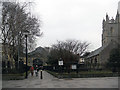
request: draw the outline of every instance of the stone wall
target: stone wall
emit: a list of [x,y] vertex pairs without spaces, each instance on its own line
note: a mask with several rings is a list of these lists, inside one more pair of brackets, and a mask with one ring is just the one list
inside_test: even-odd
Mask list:
[[109,59],[111,50],[117,47],[117,43],[113,41],[114,42],[112,42],[100,52],[99,56],[101,63],[101,65],[104,65],[108,60]]

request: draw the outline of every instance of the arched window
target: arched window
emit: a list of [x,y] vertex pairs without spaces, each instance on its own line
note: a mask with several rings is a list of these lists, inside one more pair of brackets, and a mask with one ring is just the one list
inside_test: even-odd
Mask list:
[[114,30],[112,26],[110,29],[110,35],[112,35]]
[[105,41],[104,39],[104,43],[105,45]]
[[95,58],[95,64],[97,64],[97,58]]

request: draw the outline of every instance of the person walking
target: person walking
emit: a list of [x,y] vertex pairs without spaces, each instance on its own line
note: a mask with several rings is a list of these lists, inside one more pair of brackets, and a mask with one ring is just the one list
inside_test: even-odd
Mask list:
[[35,70],[36,78],[38,75],[37,69]]
[[36,70],[35,71],[36,76],[37,78],[38,74],[39,69],[37,65],[36,66]]
[[34,67],[32,65],[30,69],[31,75],[32,77],[34,72]]

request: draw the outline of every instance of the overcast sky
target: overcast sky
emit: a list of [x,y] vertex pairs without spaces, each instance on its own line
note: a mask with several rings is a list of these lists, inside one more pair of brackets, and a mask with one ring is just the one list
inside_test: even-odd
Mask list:
[[[36,2],[33,4],[31,9],[35,16],[36,15],[41,21],[41,31],[44,33],[42,37],[37,39],[37,47],[40,46],[49,46],[53,44],[58,40],[75,39],[83,41],[88,41],[90,44],[91,42],[90,50],[92,50],[96,49],[101,46],[101,42],[102,26],[102,22],[103,18],[105,18],[107,12],[110,17],[110,18],[114,17],[114,19],[117,12],[117,9],[119,0],[30,0]],[[27,1],[29,0],[25,0]]]
[[75,39],[85,41],[87,41],[92,44],[91,45],[90,50],[93,50],[101,46],[101,42],[102,26],[102,22],[103,18],[105,18],[107,12],[110,17],[110,18],[114,17],[114,19],[117,12],[118,4],[119,0],[35,0],[36,3],[32,6],[35,8],[32,8],[37,16],[41,21],[42,22],[41,26],[41,30],[44,34],[43,37],[39,38],[37,41],[37,46],[49,46],[53,44],[58,40]]

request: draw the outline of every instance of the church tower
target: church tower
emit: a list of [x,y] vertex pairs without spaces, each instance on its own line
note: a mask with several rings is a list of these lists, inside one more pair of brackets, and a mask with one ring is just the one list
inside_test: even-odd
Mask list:
[[[115,42],[119,43],[120,41],[120,11],[119,13],[120,10],[118,5],[118,9],[115,20],[114,18],[110,19],[107,13],[106,15],[106,19],[103,19],[103,23],[102,28],[103,29],[102,34],[102,46],[105,46],[109,44],[114,41]],[[119,4],[120,6],[120,3]]]

